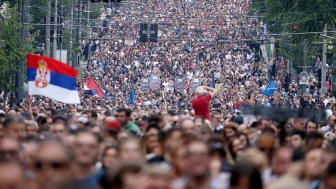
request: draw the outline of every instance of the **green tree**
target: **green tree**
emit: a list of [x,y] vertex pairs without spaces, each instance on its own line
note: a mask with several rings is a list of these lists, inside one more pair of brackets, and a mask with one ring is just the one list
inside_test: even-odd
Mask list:
[[[281,23],[283,27],[283,31],[289,33],[293,32],[293,24],[298,26],[297,32],[321,32],[326,24],[333,25],[336,17],[336,0],[265,0],[266,10],[264,14],[265,18],[267,22],[273,21]],[[295,41],[300,42],[304,39],[308,39],[308,41],[312,41],[320,36],[316,34],[311,34],[307,35],[294,35]]]
[[30,40],[20,40],[20,30],[21,26],[19,17],[20,17],[17,11],[17,6],[13,6],[6,9],[4,12],[1,22],[2,28],[1,26],[0,40],[1,38],[0,45],[0,88],[10,92],[15,92],[15,76],[19,69],[19,62],[26,62],[26,57],[27,53],[33,52],[33,47],[32,43],[34,36],[30,36]]

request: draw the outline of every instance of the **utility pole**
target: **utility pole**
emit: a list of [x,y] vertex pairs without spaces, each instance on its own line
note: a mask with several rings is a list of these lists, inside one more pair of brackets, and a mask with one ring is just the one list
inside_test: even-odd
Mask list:
[[[62,61],[62,46],[63,44],[62,45],[63,41],[63,31],[62,33],[63,27],[64,18],[63,11],[63,5],[64,7],[63,2],[63,0],[61,0],[61,8],[60,23],[60,37],[59,35],[60,39],[60,61]],[[61,19],[62,17],[62,21],[61,23]]]
[[[19,63],[18,61],[19,68],[16,74],[16,92],[15,96],[16,96],[17,103],[22,99],[23,95],[23,69],[24,71],[23,67],[24,65],[22,61],[20,61]],[[24,7],[25,7],[24,1],[26,0],[19,0],[18,3],[18,9],[20,16],[20,21],[22,25],[21,24],[19,35],[20,33],[20,40],[22,41],[24,38],[25,25],[23,24],[25,20],[25,11]]]
[[56,59],[57,53],[57,30],[58,26],[57,28],[58,24],[57,26],[58,21],[57,20],[58,16],[57,12],[58,10],[57,6],[58,4],[58,0],[55,0],[54,15],[54,28],[53,43],[53,58]]
[[[89,29],[90,25],[89,22],[90,24],[90,1],[88,1],[87,6],[87,25],[86,30],[87,34],[87,38],[90,38],[90,31],[89,33],[90,27]],[[85,39],[85,45],[88,45],[89,39]],[[90,53],[90,49],[88,53],[89,55]]]
[[[77,25],[81,25],[81,17],[82,11],[81,13],[82,9],[82,4],[81,0],[78,0],[78,20],[79,24]],[[82,28],[80,27],[78,27],[78,36],[77,40],[80,47],[81,50],[81,32]],[[81,57],[80,54],[77,53],[76,60],[77,58],[77,66],[79,66],[81,61]]]
[[[326,37],[323,37],[323,41],[322,58],[322,62],[321,79],[321,95],[322,95],[326,92],[325,87],[326,89],[326,56],[327,50]],[[327,36],[327,25],[326,23],[323,31],[323,35],[326,36]]]
[[71,37],[69,43],[69,48],[71,55],[71,57],[69,61],[69,65],[73,67],[74,66],[73,64],[73,60],[74,56],[72,52],[72,48],[73,44],[72,42],[73,36],[73,23],[74,17],[73,19],[74,15],[74,0],[71,0],[71,14],[70,12],[71,16],[71,27],[70,25]]
[[46,24],[46,33],[45,37],[46,43],[46,56],[50,57],[50,27],[51,11],[51,0],[47,0],[47,9]]
[[[304,39],[303,44],[303,61],[304,63],[303,72],[307,72],[307,68],[306,70],[307,64],[307,41],[308,40]],[[306,92],[306,87],[307,87],[304,83],[302,86],[302,93],[305,94]]]

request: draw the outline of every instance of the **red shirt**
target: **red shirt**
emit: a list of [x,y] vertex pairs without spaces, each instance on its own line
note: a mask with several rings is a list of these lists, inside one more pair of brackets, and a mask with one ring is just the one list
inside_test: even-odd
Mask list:
[[207,119],[210,120],[210,102],[212,98],[210,94],[209,94],[195,98],[192,102],[192,106],[195,112],[195,116],[202,116]]

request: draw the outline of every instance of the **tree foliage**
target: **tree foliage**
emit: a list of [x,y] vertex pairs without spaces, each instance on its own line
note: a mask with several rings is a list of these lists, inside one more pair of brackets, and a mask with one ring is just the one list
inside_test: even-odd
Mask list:
[[20,40],[20,30],[21,26],[19,17],[20,16],[17,11],[17,6],[7,8],[4,12],[3,19],[0,21],[2,26],[0,33],[0,63],[1,61],[0,68],[0,88],[5,89],[10,92],[15,92],[15,76],[19,69],[19,62],[26,62],[26,57],[27,53],[29,53],[33,51],[31,39],[29,40]]
[[[264,14],[265,18],[267,22],[273,21],[281,23],[283,27],[283,31],[289,33],[293,32],[293,24],[298,26],[297,32],[321,32],[323,29],[325,24],[333,25],[336,20],[336,0],[265,0],[266,10]],[[299,41],[302,41],[302,39],[308,39],[309,42],[320,36],[312,33],[311,35],[295,35],[294,38]]]

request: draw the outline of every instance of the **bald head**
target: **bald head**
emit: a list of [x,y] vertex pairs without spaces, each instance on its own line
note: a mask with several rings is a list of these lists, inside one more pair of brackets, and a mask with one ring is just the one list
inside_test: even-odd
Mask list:
[[196,95],[199,96],[203,95],[205,91],[204,88],[205,87],[200,86],[196,88]]

